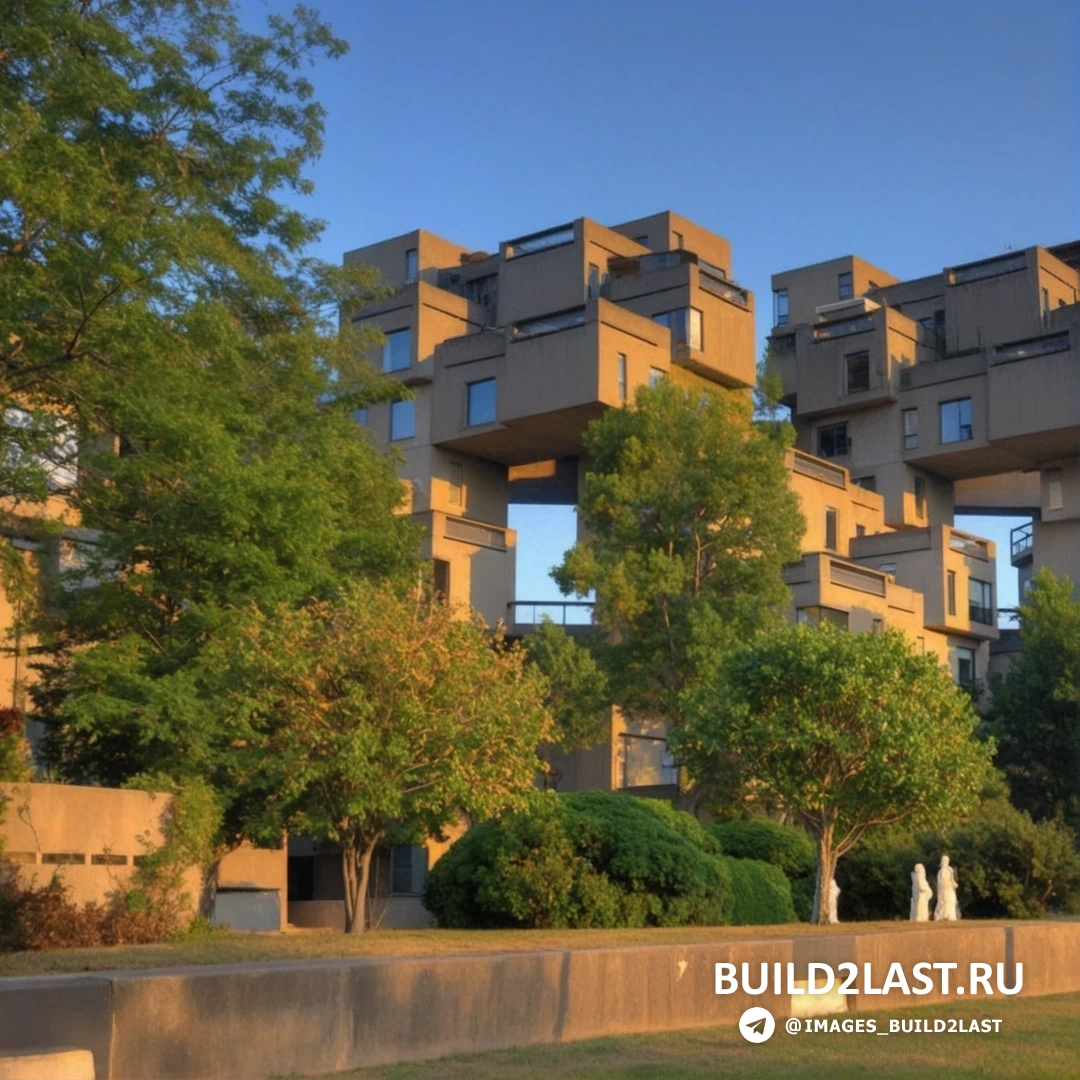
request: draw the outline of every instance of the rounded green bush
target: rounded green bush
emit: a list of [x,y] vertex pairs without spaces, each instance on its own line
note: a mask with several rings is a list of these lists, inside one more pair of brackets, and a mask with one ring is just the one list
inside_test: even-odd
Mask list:
[[761,925],[794,922],[796,918],[790,882],[779,867],[759,860],[724,857],[724,861],[732,875],[735,902],[732,920],[734,925]]

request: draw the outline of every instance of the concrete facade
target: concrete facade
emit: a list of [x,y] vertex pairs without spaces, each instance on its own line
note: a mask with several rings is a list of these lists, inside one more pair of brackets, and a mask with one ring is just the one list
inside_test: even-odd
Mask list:
[[[128,885],[139,860],[164,844],[173,799],[168,794],[56,784],[0,784],[0,799],[5,804],[0,829],[7,866],[23,884],[45,885],[58,874],[70,891],[70,899],[76,904],[107,902],[111,894]],[[287,858],[286,849],[257,849],[246,844],[223,855],[215,872],[213,919],[239,929],[284,930],[286,926]],[[185,870],[182,888],[194,911],[202,899],[202,876],[199,868]]]
[[[955,512],[1031,515],[1033,525],[1014,531],[1010,554],[1022,591],[1038,566],[1080,580],[1080,242],[1049,248],[1033,247],[943,269],[942,273],[904,282],[852,256],[773,275],[774,321],[770,342],[773,362],[784,380],[784,402],[791,407],[800,450],[827,458],[884,496],[885,521],[894,528],[950,528]],[[932,624],[957,629],[942,618],[938,583],[923,575]]]
[[[1029,924],[940,924],[773,937],[759,940],[725,939],[719,928],[715,942],[431,958],[296,962],[0,980],[0,1052],[69,1045],[93,1051],[98,1080],[132,1080],[148,1076],[185,1080],[226,1076],[256,1080],[274,1075],[320,1073],[540,1043],[566,1042],[602,1036],[734,1024],[749,1005],[765,1004],[781,1022],[792,1014],[807,1015],[807,998],[787,993],[786,972],[790,962],[796,983],[806,981],[809,962],[858,964],[857,988],[864,986],[864,964],[871,964],[872,985],[881,988],[891,964],[900,964],[911,986],[915,963],[958,963],[949,994],[941,994],[939,978],[929,996],[850,996],[825,1003],[852,1016],[867,1016],[898,1008],[964,998],[954,992],[958,982],[966,983],[971,962],[1003,966],[1006,986],[1015,986],[1015,963],[1023,963],[1022,997],[1080,991],[1080,923],[1041,922]],[[760,995],[715,993],[715,964],[746,962],[756,984],[761,964],[781,964],[785,983]]]

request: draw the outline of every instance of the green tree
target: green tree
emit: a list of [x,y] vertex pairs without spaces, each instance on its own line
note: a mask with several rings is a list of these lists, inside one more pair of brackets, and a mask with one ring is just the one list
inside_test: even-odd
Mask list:
[[284,607],[268,615],[254,610],[231,639],[218,644],[216,658],[231,680],[231,694],[220,703],[242,748],[232,760],[242,774],[235,782],[261,794],[248,804],[247,831],[256,838],[274,839],[283,827],[341,845],[347,931],[358,933],[365,929],[365,903],[371,857],[378,842],[391,831],[399,841],[418,841],[456,823],[463,812],[475,821],[520,804],[533,787],[540,764],[534,751],[550,732],[543,679],[518,646],[506,647],[477,623],[413,591],[403,592],[360,582],[344,590],[338,603],[319,602],[300,609]]
[[994,747],[972,737],[978,721],[969,698],[955,687],[947,671],[931,656],[915,656],[902,633],[855,634],[830,626],[783,626],[729,652],[713,674],[687,692],[688,725],[672,739],[695,778],[707,779],[718,762],[735,757],[745,786],[760,798],[777,801],[796,813],[817,844],[815,907],[819,924],[827,921],[827,905],[817,902],[834,876],[836,863],[869,829],[906,820],[912,828],[937,826],[976,805]]
[[368,339],[344,317],[376,289],[372,273],[329,267],[303,255],[322,227],[289,204],[312,189],[304,171],[320,150],[324,115],[301,68],[318,57],[339,57],[346,48],[311,11],[299,7],[291,19],[272,15],[265,35],[242,30],[231,0],[12,0],[0,28],[0,391],[9,418],[6,486],[29,502],[50,491],[66,498],[68,520],[86,529],[62,552],[72,569],[38,621],[46,651],[35,704],[50,727],[48,752],[65,777],[117,784],[145,774],[225,780],[227,743],[200,655],[237,606],[298,604],[333,595],[342,583],[360,576],[412,576],[418,540],[407,519],[395,515],[402,494],[393,468],[350,417],[355,408],[402,392],[399,385],[374,374],[367,360]]
[[589,537],[569,551],[554,576],[564,593],[596,591],[595,619],[604,637],[590,646],[610,681],[613,699],[626,709],[681,722],[681,693],[693,679],[703,656],[715,655],[774,619],[789,596],[781,576],[783,564],[798,560],[803,523],[783,465],[791,428],[786,425],[752,423],[750,398],[732,392],[688,390],[666,380],[654,388],[639,388],[634,409],[610,410],[588,427],[584,447],[591,462],[577,511]]
[[1032,586],[1020,609],[1020,633],[1024,650],[1005,675],[992,683],[992,703],[986,720],[998,743],[997,763],[1008,776],[1014,804],[1029,811],[1035,821],[1059,816],[1074,828],[1080,828],[1080,601],[1073,598],[1074,588],[1069,578],[1058,579],[1044,567],[1035,576]]

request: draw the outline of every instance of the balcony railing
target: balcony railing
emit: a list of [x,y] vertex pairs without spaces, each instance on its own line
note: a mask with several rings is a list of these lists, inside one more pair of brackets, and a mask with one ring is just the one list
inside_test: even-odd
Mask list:
[[621,788],[631,788],[678,785],[678,767],[669,751],[665,737],[622,733],[622,765]]
[[969,621],[986,625],[993,625],[993,608],[971,603],[969,606]]
[[594,605],[593,601],[512,601],[507,604],[509,625],[537,625],[546,617],[558,625],[567,626],[587,626],[592,624],[592,620]]
[[749,306],[748,294],[746,290],[732,284],[725,279],[714,276],[699,266],[699,281],[701,288],[728,301],[745,308]]
[[1010,535],[1011,557],[1014,561],[1024,556],[1032,550],[1033,544],[1033,523],[1029,523],[1012,529]]
[[567,245],[574,242],[574,226],[572,222],[568,224],[513,239],[506,243],[506,258],[510,259],[540,252],[556,247]]
[[1033,358],[1039,356],[1068,351],[1070,347],[1070,336],[1068,332],[1065,332],[997,347],[994,349],[993,363],[998,364]]
[[815,325],[813,329],[813,336],[816,341],[832,339],[838,337],[867,332],[874,329],[873,319],[866,317],[839,320],[822,324]]
[[1026,254],[1020,252],[951,268],[945,271],[946,282],[950,285],[960,285],[1006,274],[1025,270],[1027,266]]

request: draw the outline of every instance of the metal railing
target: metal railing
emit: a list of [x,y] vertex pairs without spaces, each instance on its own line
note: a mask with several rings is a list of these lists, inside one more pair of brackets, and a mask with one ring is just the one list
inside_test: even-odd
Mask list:
[[985,625],[993,625],[993,609],[982,605],[971,603],[969,606],[969,621]]
[[1026,524],[1012,529],[1010,533],[1010,542],[1011,558],[1014,560],[1024,555],[1033,548],[1033,521]]
[[558,625],[567,626],[587,626],[592,624],[594,601],[512,601],[507,604],[509,625],[537,625],[546,617]]

